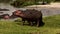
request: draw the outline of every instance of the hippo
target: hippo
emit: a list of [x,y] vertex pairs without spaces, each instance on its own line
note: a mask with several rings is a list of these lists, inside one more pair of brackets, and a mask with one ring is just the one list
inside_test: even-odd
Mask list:
[[42,20],[42,15],[41,11],[40,11],[33,9],[29,10],[31,9],[28,9],[24,11],[18,10],[14,12],[16,17],[17,16],[18,16],[22,18],[22,21],[24,21],[23,24],[26,20],[32,27],[34,21],[37,27],[44,25],[43,21]]
[[2,14],[4,15],[0,15],[0,19],[9,19],[10,18],[9,14]]

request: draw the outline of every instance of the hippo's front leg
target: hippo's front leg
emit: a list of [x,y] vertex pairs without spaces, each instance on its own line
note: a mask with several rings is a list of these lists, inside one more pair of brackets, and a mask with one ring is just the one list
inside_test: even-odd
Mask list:
[[24,25],[25,21],[25,19],[22,19],[22,23],[23,21],[22,25]]
[[29,25],[32,26],[33,26],[33,25],[32,21],[28,21]]

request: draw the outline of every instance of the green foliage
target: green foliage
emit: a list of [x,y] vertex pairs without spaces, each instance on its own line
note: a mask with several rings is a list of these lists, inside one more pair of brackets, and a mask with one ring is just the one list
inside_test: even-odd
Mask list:
[[18,0],[14,1],[15,2],[11,3],[12,6],[17,7],[22,7],[26,6],[33,5],[35,4],[35,0],[34,2],[32,1],[24,1],[26,2],[22,1],[16,1]]
[[14,2],[10,4],[15,7],[19,7],[25,2],[19,1],[14,1]]
[[36,4],[34,3],[36,2],[27,1],[25,2],[24,2],[23,6],[32,5]]

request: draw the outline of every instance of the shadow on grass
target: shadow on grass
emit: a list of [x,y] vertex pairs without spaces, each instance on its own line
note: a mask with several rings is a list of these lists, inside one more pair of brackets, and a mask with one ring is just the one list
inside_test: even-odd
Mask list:
[[[15,24],[22,26],[32,26],[30,24],[26,22],[26,23],[23,24],[23,22],[18,22]],[[39,27],[42,27],[46,24],[43,22],[41,23],[40,23]],[[33,23],[32,27],[35,26],[33,27],[37,27],[37,24],[35,23]]]

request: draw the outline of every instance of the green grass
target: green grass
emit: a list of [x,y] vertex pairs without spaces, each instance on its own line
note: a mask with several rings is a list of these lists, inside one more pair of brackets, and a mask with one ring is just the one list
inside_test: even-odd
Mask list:
[[[27,26],[27,25],[25,25],[23,26],[21,25],[22,22],[13,22],[13,21],[0,21],[0,34],[60,34],[60,15],[54,15],[54,16],[43,17],[43,21],[45,24],[43,27]],[[18,23],[18,24],[17,24]],[[20,24],[20,25],[19,25]]]

